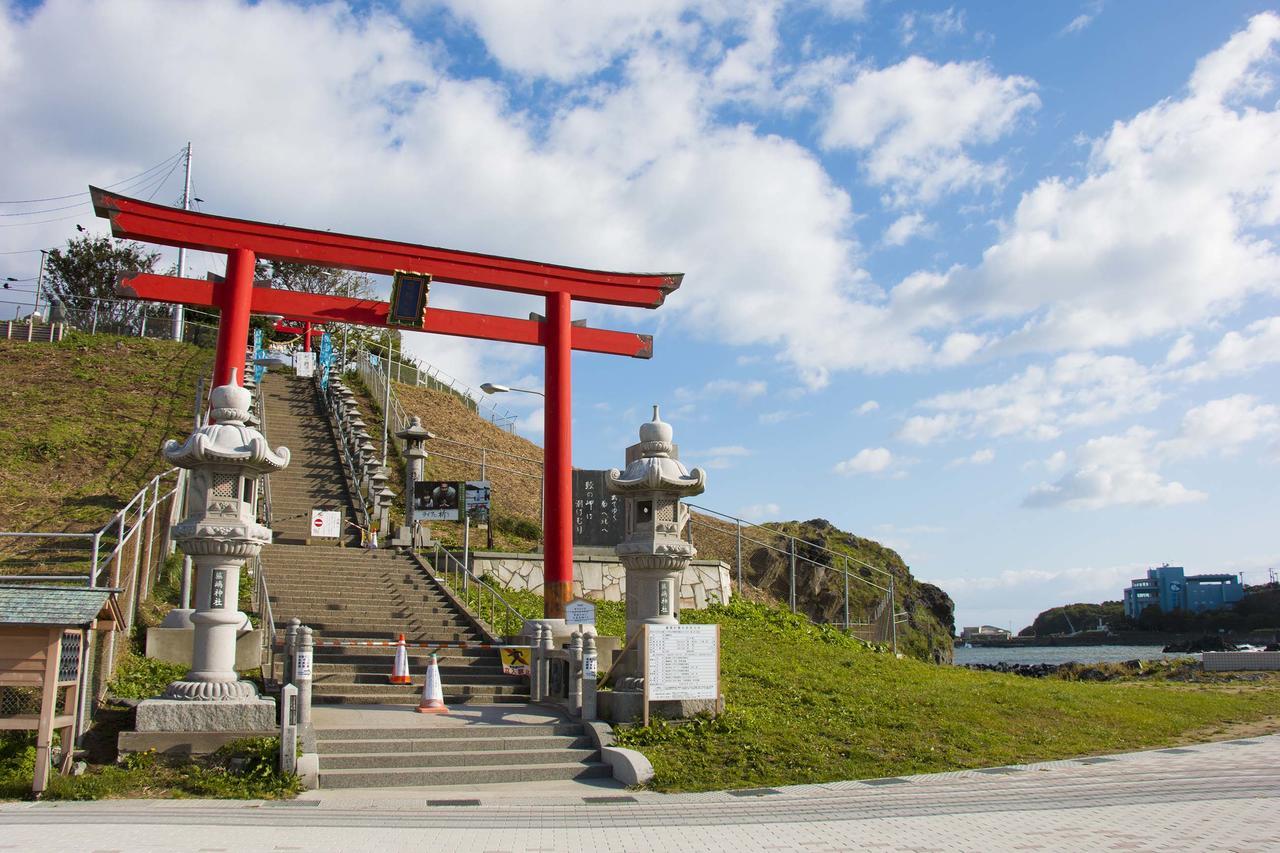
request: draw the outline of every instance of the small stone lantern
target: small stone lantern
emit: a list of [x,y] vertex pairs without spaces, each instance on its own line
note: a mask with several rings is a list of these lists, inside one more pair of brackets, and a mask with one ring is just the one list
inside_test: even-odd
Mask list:
[[398,541],[410,546],[412,542],[412,533],[415,527],[414,514],[415,484],[422,479],[425,461],[428,456],[425,446],[426,441],[435,437],[432,433],[422,426],[420,418],[414,415],[405,429],[396,432],[395,436],[404,442],[403,455],[406,461],[405,478],[405,524],[401,529]]
[[677,624],[682,574],[696,554],[694,546],[680,537],[688,519],[688,511],[679,500],[703,493],[706,482],[706,473],[696,467],[691,473],[674,455],[672,427],[659,419],[658,407],[654,406],[653,420],[640,426],[636,457],[624,471],[609,470],[606,481],[609,493],[623,496],[625,505],[624,538],[615,550],[625,569],[627,630],[628,640],[632,639],[642,624]]
[[233,383],[213,389],[210,396],[212,423],[197,430],[185,442],[167,441],[162,450],[168,462],[191,471],[187,493],[188,517],[171,529],[178,547],[193,559],[196,569],[196,611],[190,618],[195,627],[192,669],[183,680],[171,683],[163,698],[174,700],[236,701],[257,700],[258,694],[252,682],[240,681],[234,667],[237,630],[243,621],[238,611],[239,576],[242,564],[271,542],[272,531],[255,520],[256,493],[260,476],[286,468],[290,455],[287,448],[271,449],[261,433],[245,424],[251,397],[248,391]]

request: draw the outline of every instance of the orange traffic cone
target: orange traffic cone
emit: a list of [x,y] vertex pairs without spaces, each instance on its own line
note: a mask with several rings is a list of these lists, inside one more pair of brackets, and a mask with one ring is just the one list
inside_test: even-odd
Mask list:
[[400,633],[393,666],[393,671],[390,677],[390,684],[411,684],[411,676],[409,672],[407,654],[404,635]]
[[420,705],[416,709],[418,713],[448,713],[448,709],[443,700],[443,695],[436,654],[433,653],[428,666]]

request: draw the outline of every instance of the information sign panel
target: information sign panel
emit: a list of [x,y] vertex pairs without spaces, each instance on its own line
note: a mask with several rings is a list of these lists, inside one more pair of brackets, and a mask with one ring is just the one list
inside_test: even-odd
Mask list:
[[300,351],[293,354],[294,368],[297,376],[310,378],[314,376],[316,367],[316,352],[309,352]]
[[310,534],[311,538],[338,538],[341,534],[341,515],[340,511],[316,510],[311,510]]
[[466,515],[472,522],[480,524],[487,524],[489,519],[491,496],[491,483],[487,480],[469,481],[465,483],[465,509]]
[[299,649],[295,654],[295,658],[294,675],[295,679],[310,679],[312,676],[313,652],[311,649]]
[[646,670],[644,683],[647,700],[672,700],[717,699],[719,695],[719,625],[646,625]]
[[573,475],[573,544],[580,546],[610,547],[619,544],[623,538],[622,502],[619,497],[609,494],[606,484],[607,472],[603,470],[574,470]]
[[581,599],[575,599],[565,605],[565,625],[578,625],[595,624],[596,616],[596,608],[591,602]]
[[466,483],[450,481],[421,481],[415,483],[414,496],[414,521],[460,521],[460,506]]

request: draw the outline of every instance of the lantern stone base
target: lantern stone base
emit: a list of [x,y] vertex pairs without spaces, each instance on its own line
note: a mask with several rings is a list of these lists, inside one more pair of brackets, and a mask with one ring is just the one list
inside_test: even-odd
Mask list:
[[[643,717],[643,693],[639,691],[605,690],[597,693],[597,711],[600,718],[613,723],[628,723],[641,721]],[[685,719],[703,712],[718,714],[724,711],[724,696],[717,700],[708,699],[686,700],[657,700],[649,702],[650,719]]]
[[137,706],[135,730],[141,732],[237,732],[250,731],[268,733],[278,730],[276,703],[273,699],[250,698],[248,699],[212,701],[156,699],[145,700]]

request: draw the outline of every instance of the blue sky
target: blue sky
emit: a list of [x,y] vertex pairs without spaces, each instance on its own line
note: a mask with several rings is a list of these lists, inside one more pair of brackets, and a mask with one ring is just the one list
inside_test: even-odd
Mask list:
[[[657,312],[582,307],[592,324],[655,333],[656,356],[650,362],[575,356],[575,464],[617,466],[649,404],[661,403],[687,463],[710,468],[706,506],[760,520],[820,517],[899,549],[916,574],[953,594],[959,623],[1021,626],[1051,604],[1118,597],[1127,580],[1165,561],[1196,571],[1241,571],[1254,583],[1280,562],[1275,481],[1280,467],[1280,253],[1280,117],[1275,80],[1280,17],[1261,2],[910,3],[893,0],[652,0],[634,3],[419,0],[378,4],[55,0],[7,5],[0,17],[0,198],[48,198],[133,176],[194,142],[196,192],[214,212],[600,268],[684,271],[685,285]],[[538,351],[417,336],[410,349],[462,380],[541,387]],[[0,276],[32,277],[41,247],[61,244],[77,223],[100,229],[87,213],[40,204],[3,207]],[[434,304],[521,315],[538,301],[437,286]],[[541,440],[536,399],[510,396],[525,435]],[[138,185],[170,202],[181,193],[176,177]],[[221,267],[220,258],[193,253],[189,275]]]

